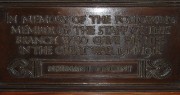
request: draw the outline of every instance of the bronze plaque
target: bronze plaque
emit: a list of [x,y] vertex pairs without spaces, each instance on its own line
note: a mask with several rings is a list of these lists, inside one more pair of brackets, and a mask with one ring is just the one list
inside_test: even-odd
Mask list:
[[19,0],[15,1],[1,1],[0,6],[0,88],[1,91],[124,91],[135,90],[142,91],[149,90],[154,91],[158,90],[173,91],[178,91],[180,88],[180,6],[180,1],[169,1],[161,0],[157,1],[139,0],[137,2],[120,0],[118,1],[102,1],[96,0],[88,1],[84,0],[74,1],[59,1],[55,0],[51,1],[46,0],[40,1],[24,1]]

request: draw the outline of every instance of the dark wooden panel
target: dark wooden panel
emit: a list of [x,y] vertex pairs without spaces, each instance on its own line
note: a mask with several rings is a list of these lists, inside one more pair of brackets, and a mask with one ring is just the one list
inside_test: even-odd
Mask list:
[[41,93],[37,92],[4,92],[0,93],[0,95],[37,95],[41,94],[46,95],[153,95],[151,94],[156,95],[179,95],[180,93],[178,92],[127,92],[115,93],[109,92],[105,93],[101,92],[72,92],[70,93],[66,92],[62,93],[52,92],[53,93],[45,92]]

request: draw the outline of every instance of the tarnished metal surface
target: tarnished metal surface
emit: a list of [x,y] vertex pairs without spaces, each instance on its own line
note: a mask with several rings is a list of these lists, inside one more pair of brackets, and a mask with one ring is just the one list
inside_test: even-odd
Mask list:
[[87,90],[98,91],[100,90],[105,91],[140,90],[179,90],[180,73],[179,75],[180,63],[180,29],[179,25],[180,9],[178,1],[174,2],[162,1],[150,3],[148,8],[148,1],[141,1],[145,3],[136,2],[136,4],[131,1],[126,2],[124,1],[101,2],[83,1],[76,2],[54,1],[47,3],[49,1],[40,1],[35,3],[31,2],[27,3],[23,1],[12,2],[8,1],[4,2],[2,0],[0,11],[0,59],[0,90],[24,90],[39,91],[43,90],[69,91],[73,90],[78,91],[82,90],[89,91]]

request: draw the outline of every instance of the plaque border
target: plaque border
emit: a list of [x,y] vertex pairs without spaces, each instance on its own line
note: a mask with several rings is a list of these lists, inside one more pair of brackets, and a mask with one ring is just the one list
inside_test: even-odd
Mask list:
[[[178,0],[0,0],[0,3],[1,7],[4,6],[16,6],[14,7],[21,6],[40,6],[38,5],[45,6],[63,6],[77,6],[82,7],[80,6],[92,7],[90,6],[99,7],[139,7],[137,6],[146,7],[176,7],[180,6],[180,1]],[[31,4],[32,3],[34,4]]]

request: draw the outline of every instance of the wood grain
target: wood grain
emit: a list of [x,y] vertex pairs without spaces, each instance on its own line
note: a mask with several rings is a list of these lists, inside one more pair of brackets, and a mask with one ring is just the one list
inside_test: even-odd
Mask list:
[[180,92],[0,92],[0,95],[180,95]]

